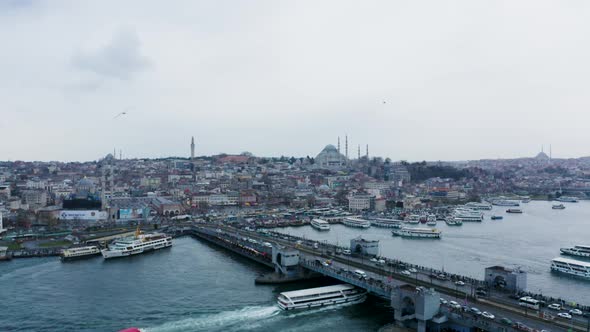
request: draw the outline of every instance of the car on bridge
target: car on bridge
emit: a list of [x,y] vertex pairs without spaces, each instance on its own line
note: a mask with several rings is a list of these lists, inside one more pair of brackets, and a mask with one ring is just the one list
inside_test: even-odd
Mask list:
[[494,320],[495,318],[496,317],[492,314],[486,311],[482,312],[481,314],[484,318]]
[[562,308],[563,307],[559,304],[555,303],[548,305],[548,309],[557,310],[561,310]]
[[556,315],[562,318],[568,319],[572,319],[572,315],[568,313],[565,312],[559,313]]
[[583,312],[581,310],[577,309],[572,309],[568,312],[573,315],[581,315],[579,316],[583,315]]

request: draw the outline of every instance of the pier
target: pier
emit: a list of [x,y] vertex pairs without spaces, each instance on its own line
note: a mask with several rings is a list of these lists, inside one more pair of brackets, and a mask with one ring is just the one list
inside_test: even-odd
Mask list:
[[[293,281],[319,275],[326,276],[367,290],[370,294],[389,301],[393,309],[395,322],[400,326],[415,329],[420,332],[427,330],[437,332],[450,327],[468,332],[472,328],[479,328],[488,331],[588,331],[590,320],[580,317],[569,319],[556,318],[556,312],[549,312],[543,307],[539,311],[520,307],[516,294],[526,289],[526,272],[514,271],[497,266],[486,269],[486,280],[478,280],[464,276],[445,274],[430,268],[412,265],[393,258],[375,257],[377,243],[359,238],[351,240],[351,247],[342,247],[265,230],[259,232],[249,231],[218,224],[203,224],[186,230],[189,235],[219,246],[273,269],[278,281]],[[487,319],[471,311],[471,306],[494,314],[497,319]],[[491,284],[500,280],[507,285],[504,291],[494,290]],[[441,304],[441,299],[458,302],[463,307],[455,308]],[[358,269],[366,272],[367,278],[360,278],[353,272]],[[500,317],[510,319],[511,325],[501,321]],[[417,270],[412,275],[406,274],[409,268]],[[345,250],[352,250],[352,255],[344,255]],[[456,281],[464,281],[464,286],[457,286]]]

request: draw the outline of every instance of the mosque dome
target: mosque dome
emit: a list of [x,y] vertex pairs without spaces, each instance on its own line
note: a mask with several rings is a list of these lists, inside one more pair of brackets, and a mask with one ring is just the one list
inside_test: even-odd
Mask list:
[[327,168],[338,168],[342,167],[346,165],[346,157],[339,153],[337,148],[333,145],[327,145],[317,156],[315,159],[315,162],[318,167]]

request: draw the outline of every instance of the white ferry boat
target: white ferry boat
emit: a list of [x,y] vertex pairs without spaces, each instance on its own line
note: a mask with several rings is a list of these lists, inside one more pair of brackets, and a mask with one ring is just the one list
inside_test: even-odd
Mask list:
[[387,228],[401,228],[401,224],[403,223],[403,220],[392,219],[386,218],[376,218],[371,220],[370,221],[371,225],[376,227]]
[[60,257],[62,261],[67,261],[71,260],[87,258],[101,254],[100,249],[96,246],[86,246],[82,247],[77,247],[65,249],[61,251]]
[[453,217],[462,221],[463,222],[481,222],[483,219],[483,213],[482,213],[478,211],[467,210],[459,208],[455,210]]
[[499,200],[493,200],[492,203],[493,205],[500,206],[520,206],[520,203],[517,201],[501,199],[497,199]]
[[347,226],[359,228],[369,228],[371,225],[370,221],[364,219],[352,217],[347,217],[343,219],[343,224]]
[[364,290],[348,284],[342,284],[340,285],[328,286],[280,293],[277,300],[278,305],[282,310],[305,309],[347,303],[362,303],[367,297],[367,292]]
[[487,203],[471,202],[469,202],[465,204],[465,207],[470,209],[477,210],[490,210],[492,209],[492,205]]
[[316,229],[322,231],[328,231],[330,230],[330,226],[328,222],[324,220],[320,219],[313,219],[311,223],[311,226]]
[[404,219],[405,224],[406,223],[411,224],[419,224],[420,222],[420,216],[418,215],[411,215]]
[[445,219],[446,224],[449,226],[461,226],[463,223],[461,219],[459,219],[452,217],[448,217],[450,218]]
[[396,236],[406,237],[413,238],[433,238],[440,239],[442,232],[436,229],[426,228],[415,228],[405,227],[401,229],[392,230],[392,234]]
[[551,262],[551,270],[564,273],[569,274],[580,277],[590,279],[590,263],[564,258],[554,258]]
[[590,258],[590,246],[586,245],[577,245],[572,248],[562,248],[560,249],[561,253],[562,253],[566,255],[578,256],[583,257]]
[[134,237],[130,237],[117,240],[108,247],[110,248],[101,250],[102,255],[105,259],[130,256],[160,249],[167,248],[172,246],[172,238],[166,234],[160,233],[141,234],[138,228]]
[[562,196],[558,198],[555,199],[560,202],[564,202],[577,203],[578,201],[579,200],[575,197],[567,196]]

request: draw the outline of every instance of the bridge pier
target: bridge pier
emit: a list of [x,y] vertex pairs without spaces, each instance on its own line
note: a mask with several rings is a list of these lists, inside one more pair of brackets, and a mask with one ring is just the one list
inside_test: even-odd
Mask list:
[[425,332],[427,321],[432,319],[439,312],[440,304],[440,294],[434,290],[405,284],[407,285],[397,287],[392,291],[391,298],[391,306],[394,310],[394,319],[398,325],[407,327],[410,325],[416,328],[418,332]]

